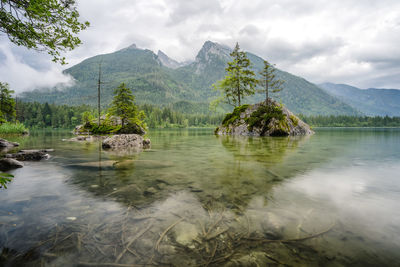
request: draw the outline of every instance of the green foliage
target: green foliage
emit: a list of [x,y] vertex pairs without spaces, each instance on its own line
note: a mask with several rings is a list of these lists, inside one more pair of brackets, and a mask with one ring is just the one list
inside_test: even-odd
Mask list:
[[76,35],[82,30],[89,26],[89,22],[82,23],[78,21],[79,13],[76,8],[75,0],[37,0],[33,1],[25,0],[1,0],[0,15],[0,31],[6,34],[10,40],[12,42],[19,46],[23,46],[40,51],[45,51],[53,57],[53,61],[65,64],[65,58],[61,56],[61,52],[73,49],[82,43]]
[[190,107],[187,111],[178,109],[180,110],[177,111],[174,105],[169,105],[165,107],[161,108],[153,105],[146,104],[140,107],[146,115],[145,121],[149,128],[173,128],[196,127],[209,127],[219,125],[223,117],[223,114],[199,113],[190,113],[192,109]]
[[11,97],[14,92],[14,91],[9,89],[9,84],[0,82],[0,123],[7,121],[14,120],[16,115],[15,110],[15,100]]
[[11,180],[14,176],[10,174],[6,173],[0,173],[0,188],[5,188],[6,190],[7,186],[7,183],[11,182]]
[[275,73],[275,69],[273,65],[271,65],[268,61],[264,60],[264,67],[262,71],[260,72],[261,78],[259,81],[259,85],[260,83],[264,88],[263,90],[259,90],[259,92],[264,92],[266,95],[265,101],[268,103],[269,93],[270,90],[273,94],[279,92],[283,89],[283,85],[284,81],[280,79],[278,79]]
[[248,125],[249,130],[252,131],[253,127],[259,127],[263,121],[265,121],[265,125],[268,125],[272,118],[274,118],[280,122],[280,127],[283,128],[288,125],[284,125],[285,121],[285,116],[282,111],[282,107],[278,105],[271,104],[269,105],[261,105],[257,110],[253,112],[246,122]]
[[[72,128],[79,124],[84,124],[82,118],[82,114],[86,111],[93,113],[93,107],[85,105],[72,107],[64,105],[60,106],[49,103],[50,113],[46,113],[45,108],[45,104],[18,102],[17,119],[19,121],[29,128],[42,128],[46,127],[59,128]],[[204,127],[218,126],[226,117],[222,114],[204,113],[200,110],[193,113],[193,109],[189,104],[187,110],[180,108],[176,109],[174,105],[168,105],[164,107],[159,107],[154,105],[146,104],[138,107],[138,109],[147,116],[142,121],[150,128],[161,128]],[[299,117],[307,123],[315,127],[320,126],[327,126],[350,127],[354,126],[361,127],[400,127],[400,117],[369,117],[347,116],[310,116],[300,115]],[[289,117],[295,126],[295,118]],[[72,123],[75,116],[76,122]],[[245,107],[245,104],[240,107]]]
[[[205,104],[200,107],[197,103],[192,107],[190,103],[186,103],[187,110],[179,104],[177,107],[173,104],[164,107],[160,107],[148,104],[138,107],[139,113],[135,122],[145,129],[148,127],[152,128],[191,127],[211,127],[219,124],[223,118],[223,114],[217,114],[205,113],[207,109]],[[32,103],[18,102],[17,119],[28,128],[46,128],[46,127],[71,129],[80,124],[84,124],[83,115],[87,110],[89,114],[94,114],[94,108],[86,105],[76,106],[57,105],[49,104],[50,112],[46,114],[45,107],[46,104],[41,104],[37,102]],[[75,122],[72,118],[76,118]]]
[[254,95],[257,82],[257,79],[255,78],[255,74],[251,69],[251,62],[247,57],[246,53],[240,50],[238,43],[237,42],[233,52],[229,55],[233,58],[232,61],[228,62],[228,66],[225,68],[226,74],[225,78],[212,85],[215,91],[220,91],[221,95],[218,101],[224,102],[234,106],[240,106],[244,96]]
[[379,116],[370,117],[366,116],[307,116],[300,114],[299,117],[305,122],[310,125],[314,127],[400,127],[400,117],[391,117],[387,116],[383,117]]
[[240,119],[240,114],[246,110],[249,106],[250,105],[246,104],[238,107],[235,107],[232,113],[227,113],[224,118],[222,122],[223,127],[224,126],[227,126],[231,124],[232,124],[239,119]]
[[86,124],[90,122],[95,119],[95,118],[92,112],[88,111],[83,112],[81,115],[83,125],[84,124]]
[[16,110],[17,116],[17,121],[23,123],[26,127],[31,128],[44,128],[48,127],[57,128],[64,128],[68,129],[73,128],[77,125],[82,123],[82,114],[86,111],[93,113],[93,107],[85,105],[71,107],[71,106],[64,105],[46,104],[48,103],[43,104],[36,102],[30,103],[22,102],[18,101],[18,109]]
[[26,134],[28,133],[28,129],[26,128],[24,124],[17,122],[15,123],[7,122],[0,125],[0,134]]
[[295,127],[297,126],[299,121],[297,117],[293,115],[288,116],[290,117],[290,119]]
[[125,84],[126,83],[121,83],[118,88],[117,87],[114,91],[114,97],[112,102],[111,107],[109,110],[111,115],[119,116],[121,118],[122,122],[122,128],[127,123],[128,119],[135,119],[137,116],[137,108],[134,101],[135,99],[132,93],[131,89],[127,88]]
[[106,123],[102,123],[99,125],[95,123],[91,124],[89,125],[91,126],[87,129],[93,134],[101,135],[104,134],[111,134],[116,132],[120,130],[122,126],[120,125],[114,126],[110,124]]

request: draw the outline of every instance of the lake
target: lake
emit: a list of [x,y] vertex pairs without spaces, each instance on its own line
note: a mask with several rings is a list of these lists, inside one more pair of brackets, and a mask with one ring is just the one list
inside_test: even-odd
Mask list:
[[149,135],[153,148],[143,151],[102,151],[99,143],[62,141],[73,136],[67,131],[33,131],[29,137],[11,137],[7,139],[19,142],[22,148],[54,148],[50,159],[37,162],[25,162],[25,167],[10,172],[15,176],[7,189],[0,189],[0,265],[9,266],[262,266],[395,266],[400,264],[400,129],[328,129],[316,129],[316,135],[305,137],[273,138],[217,137],[213,135],[213,129],[151,130]]

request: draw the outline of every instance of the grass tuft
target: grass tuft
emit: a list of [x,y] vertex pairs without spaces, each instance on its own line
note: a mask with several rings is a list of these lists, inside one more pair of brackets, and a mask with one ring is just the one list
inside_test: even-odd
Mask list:
[[17,122],[17,123],[6,122],[0,125],[0,134],[26,134],[28,133],[28,129],[21,123]]

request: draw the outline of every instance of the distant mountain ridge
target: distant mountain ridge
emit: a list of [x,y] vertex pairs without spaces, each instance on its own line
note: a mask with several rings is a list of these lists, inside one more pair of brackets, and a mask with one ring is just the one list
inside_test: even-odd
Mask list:
[[330,94],[339,98],[344,102],[359,110],[361,112],[367,115],[372,116],[400,116],[400,90],[396,89],[375,89],[377,88],[362,89],[352,86],[344,84],[324,83],[319,85],[320,87]]
[[[165,105],[180,102],[180,107],[189,105],[181,102],[195,103],[197,111],[198,104],[206,107],[211,100],[218,94],[211,89],[211,85],[225,76],[225,69],[227,62],[231,60],[230,56],[231,48],[206,40],[193,62],[180,63],[170,58],[160,50],[157,54],[147,49],[140,49],[133,45],[109,54],[99,55],[89,58],[65,70],[64,73],[71,75],[76,83],[72,86],[59,91],[54,88],[37,90],[26,92],[21,95],[24,101],[33,101],[72,105],[85,104],[95,104],[97,97],[97,82],[100,61],[102,70],[102,100],[103,106],[111,102],[113,89],[123,82],[132,89],[138,103],[142,104],[147,103],[158,105]],[[316,115],[341,114],[354,115],[360,113],[349,105],[302,78],[277,69],[276,75],[285,80],[284,89],[275,99],[280,100],[294,113],[308,115]],[[252,61],[256,74],[263,68],[263,59],[254,54],[248,52],[247,56]],[[257,94],[245,100],[250,103],[260,102],[265,99],[263,94]]]
[[158,50],[157,56],[163,66],[174,69],[185,66],[191,63],[191,61],[179,62],[169,57],[163,52],[160,50]]

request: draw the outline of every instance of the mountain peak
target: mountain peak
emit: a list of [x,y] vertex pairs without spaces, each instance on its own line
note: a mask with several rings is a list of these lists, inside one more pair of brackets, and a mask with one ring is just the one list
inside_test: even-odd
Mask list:
[[203,45],[196,57],[196,62],[205,61],[209,61],[210,57],[210,55],[216,55],[225,58],[230,57],[230,54],[232,50],[227,46],[216,43],[208,40]]
[[188,64],[188,62],[183,62],[181,63],[173,59],[172,59],[165,54],[165,53],[160,50],[158,50],[157,54],[158,58],[162,65],[169,68],[176,69],[180,67],[184,66]]
[[138,48],[137,48],[136,43],[135,45],[134,43],[126,47],[121,49],[120,51],[124,51],[134,49],[140,49]]
[[137,47],[135,43],[131,44],[131,45],[126,48],[128,49],[137,49]]
[[163,56],[168,57],[163,51],[159,50],[158,50],[157,54],[160,58],[160,56],[165,57]]

